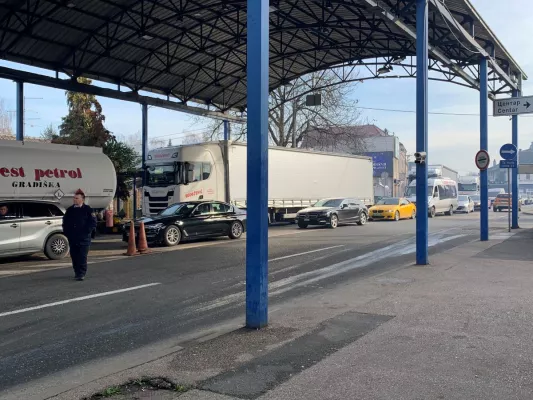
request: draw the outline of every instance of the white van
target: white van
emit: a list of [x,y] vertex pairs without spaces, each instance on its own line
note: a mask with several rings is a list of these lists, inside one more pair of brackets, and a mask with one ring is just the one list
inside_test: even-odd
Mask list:
[[[456,181],[445,178],[440,179],[428,179],[428,215],[432,218],[438,213],[443,213],[447,215],[452,215],[458,206],[458,186]],[[411,202],[416,203],[416,178],[408,186],[405,197]]]

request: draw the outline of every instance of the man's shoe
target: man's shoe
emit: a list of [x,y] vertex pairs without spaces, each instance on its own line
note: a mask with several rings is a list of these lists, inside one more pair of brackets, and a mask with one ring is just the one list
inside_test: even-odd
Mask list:
[[79,276],[74,279],[77,281],[83,281],[84,279],[84,277],[83,276]]

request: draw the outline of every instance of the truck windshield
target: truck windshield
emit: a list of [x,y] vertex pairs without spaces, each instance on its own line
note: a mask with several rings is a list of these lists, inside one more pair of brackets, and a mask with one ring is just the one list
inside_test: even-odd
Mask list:
[[475,183],[467,183],[469,184],[463,183],[458,183],[459,192],[460,191],[470,191],[477,192],[479,189],[478,185]]
[[175,164],[153,165],[147,167],[148,185],[150,187],[189,184],[187,183],[196,182],[209,179],[212,169],[212,165],[208,162],[176,162]]
[[[416,186],[409,186],[406,191],[405,197],[415,197],[416,195]],[[433,194],[433,190],[434,190],[432,186],[428,186],[428,196],[432,196]]]
[[149,186],[164,186],[176,184],[176,169],[175,165],[157,165],[155,166],[149,166],[147,169],[147,180]]

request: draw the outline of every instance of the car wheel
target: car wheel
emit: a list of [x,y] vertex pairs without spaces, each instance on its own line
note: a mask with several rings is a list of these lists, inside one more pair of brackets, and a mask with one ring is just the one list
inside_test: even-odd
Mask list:
[[308,226],[308,224],[304,222],[300,221],[298,221],[298,227],[302,229],[306,229]]
[[338,219],[337,215],[332,215],[330,218],[330,222],[329,227],[332,229],[334,229],[338,227]]
[[432,207],[429,212],[429,216],[430,218],[434,218],[436,214],[436,212],[435,207]]
[[69,250],[69,244],[68,240],[65,235],[57,233],[59,234],[54,234],[49,237],[44,247],[44,252],[47,258],[54,260],[58,260],[64,258],[68,254]]
[[181,236],[182,236],[180,229],[178,227],[174,225],[170,225],[163,231],[163,235],[162,242],[165,246],[169,247],[173,246],[178,245],[181,240]]
[[396,211],[395,214],[394,219],[395,221],[399,221],[400,219],[400,215],[398,211]]
[[497,212],[497,210],[494,206],[493,211],[493,212]]
[[416,211],[414,210],[413,209],[412,214],[410,218],[411,219],[415,219],[416,217]]
[[361,226],[366,224],[367,220],[367,216],[365,212],[362,212],[360,216],[359,221],[356,223]]
[[450,207],[449,211],[445,213],[446,215],[451,216],[452,216],[454,211],[453,210],[453,206],[450,206]]
[[240,222],[236,221],[234,222],[233,222],[230,228],[229,237],[232,239],[238,239],[242,236],[243,232],[243,226]]

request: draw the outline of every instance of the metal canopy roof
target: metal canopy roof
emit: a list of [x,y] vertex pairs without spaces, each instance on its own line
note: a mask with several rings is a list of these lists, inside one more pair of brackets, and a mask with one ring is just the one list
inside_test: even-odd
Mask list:
[[[178,99],[183,106],[192,102],[206,104],[219,110],[244,109],[246,102],[246,0],[0,0],[0,58],[65,73],[73,77],[84,76],[130,88],[133,92],[150,91]],[[270,85],[272,89],[307,73],[342,65],[361,65],[372,58],[386,66],[402,62],[404,56],[415,56],[415,0],[270,0]],[[489,73],[492,94],[506,93],[518,87],[520,79],[528,78],[475,11],[468,0],[429,0],[429,25],[430,57],[435,65],[453,81],[458,78],[467,86],[478,88],[476,67],[481,56],[491,56]],[[17,78],[16,72],[1,77]]]

